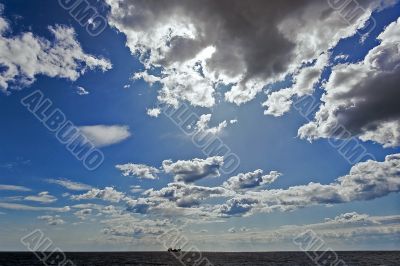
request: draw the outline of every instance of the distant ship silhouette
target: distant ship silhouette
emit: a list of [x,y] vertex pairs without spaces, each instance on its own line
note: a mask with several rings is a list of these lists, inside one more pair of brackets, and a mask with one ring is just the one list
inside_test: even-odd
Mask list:
[[168,248],[168,252],[180,252],[181,251],[180,247],[179,249]]

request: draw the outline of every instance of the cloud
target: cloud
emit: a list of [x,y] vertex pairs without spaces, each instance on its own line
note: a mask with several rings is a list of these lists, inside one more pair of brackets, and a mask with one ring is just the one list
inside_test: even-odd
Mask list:
[[113,216],[115,215],[119,215],[124,212],[119,208],[116,207],[112,205],[108,205],[110,206],[105,206],[100,210],[102,214],[113,215]]
[[216,187],[212,188],[210,187],[198,186],[182,183],[171,183],[167,186],[157,191],[152,189],[145,191],[142,195],[152,202],[161,202],[164,200],[175,202],[177,207],[190,207],[200,205],[201,202],[207,199],[215,197],[222,197],[227,196],[229,192],[225,189],[221,187]]
[[81,220],[86,220],[87,216],[90,216],[92,213],[92,209],[82,209],[80,210],[75,212],[74,215],[80,219]]
[[329,58],[328,54],[324,53],[325,54],[320,55],[316,61],[312,66],[303,67],[296,72],[293,77],[293,83],[291,87],[283,89],[273,92],[269,94],[267,99],[262,105],[268,109],[263,112],[267,115],[281,116],[290,110],[293,100],[292,100],[294,96],[301,97],[305,95],[311,95],[314,91],[314,86],[320,81],[320,77],[325,67],[327,66]]
[[219,199],[232,196],[232,192],[222,187],[208,187],[200,186],[178,182],[179,183],[171,183],[159,190],[150,189],[141,193],[140,198],[125,198],[124,201],[126,204],[126,210],[133,213],[144,214],[157,217],[170,217],[171,219],[175,219],[185,217],[191,219],[198,217],[196,222],[202,222],[211,218],[215,221],[215,218],[218,218],[216,214],[212,212],[212,207],[206,203],[212,198]]
[[78,86],[76,92],[77,94],[82,96],[84,95],[88,95],[89,93],[86,89],[80,86]]
[[249,215],[253,212],[270,212],[275,210],[282,211],[286,211],[316,205],[336,204],[349,202],[370,200],[386,196],[392,193],[398,193],[400,190],[400,158],[400,154],[387,155],[383,162],[379,162],[370,160],[366,162],[359,163],[353,166],[348,174],[340,177],[334,182],[326,185],[312,182],[306,185],[294,186],[284,189],[277,189],[257,191],[247,191],[236,196],[220,206],[216,206],[216,211],[223,216],[232,215]]
[[25,160],[25,159],[21,157],[17,157],[15,161],[8,162],[2,163],[0,163],[0,168],[4,168],[10,170],[17,169],[15,168],[26,166],[32,163],[31,162],[30,160]]
[[103,189],[98,189],[94,188],[89,191],[86,193],[79,195],[73,195],[72,194],[71,199],[76,200],[82,200],[99,199],[116,203],[120,202],[121,200],[125,198],[125,194],[116,190],[112,187],[106,187]]
[[182,181],[186,183],[192,183],[201,179],[208,177],[216,177],[220,176],[219,169],[223,164],[223,157],[219,156],[216,156],[205,159],[200,159],[196,158],[188,161],[181,160],[174,162],[170,160],[164,160],[162,164],[165,173],[174,175],[175,181]]
[[[350,212],[352,213],[347,213],[341,214],[332,219],[326,218],[325,221],[329,223],[343,224],[346,223],[356,223],[363,222],[364,224],[370,220],[368,215],[363,214],[359,214],[356,212]],[[378,223],[375,221],[371,223]]]
[[0,190],[17,191],[18,191],[24,192],[31,191],[31,189],[21,186],[9,185],[1,185],[0,183]]
[[[218,156],[205,159],[197,159],[177,161],[165,160],[162,167],[165,173],[174,175],[175,182],[169,184],[159,190],[151,189],[142,192],[138,198],[131,198],[111,188],[100,190],[95,189],[85,194],[71,197],[75,199],[91,199],[98,198],[115,202],[123,202],[129,212],[145,214],[152,214],[173,216],[200,217],[204,221],[209,219],[226,218],[237,216],[249,216],[256,213],[279,211],[288,211],[316,205],[328,205],[359,201],[365,201],[383,197],[400,191],[400,154],[393,154],[385,157],[385,161],[375,161],[371,160],[354,165],[348,174],[340,177],[328,184],[324,184],[311,182],[307,184],[278,189],[265,189],[265,185],[274,182],[281,174],[276,171],[271,171],[265,175],[261,169],[246,173],[241,173],[226,180],[221,186],[209,187],[195,185],[191,184],[203,178],[219,176],[219,168],[223,162],[223,158]],[[214,198],[219,200],[209,201]]]
[[69,206],[61,207],[40,207],[25,205],[24,204],[10,203],[0,202],[0,208],[13,210],[28,211],[49,211],[62,212],[66,212],[70,211],[70,207]]
[[128,46],[133,54],[137,55],[147,70],[139,75],[145,79],[150,77],[148,71],[155,67],[161,67],[161,76],[150,79],[149,83],[159,82],[162,86],[159,92],[158,101],[176,106],[181,101],[187,101],[195,106],[212,107],[216,102],[216,88],[220,85],[228,85],[228,90],[225,94],[225,100],[239,105],[253,99],[266,85],[282,79],[288,74],[295,73],[302,64],[317,59],[320,55],[336,45],[339,40],[354,35],[357,29],[363,26],[373,10],[384,7],[390,1],[365,1],[361,3],[366,11],[353,17],[351,23],[347,22],[324,1],[305,0],[295,1],[286,0],[275,2],[258,0],[245,3],[239,0],[229,1],[182,1],[172,0],[166,5],[157,1],[122,1],[106,0],[110,7],[109,24],[126,35]]
[[103,205],[90,203],[87,203],[83,204],[78,204],[71,206],[72,208],[81,209],[89,209],[102,210],[105,206]]
[[132,186],[130,187],[130,191],[133,193],[140,193],[144,191],[143,187],[142,189],[141,186],[137,185]]
[[77,191],[81,191],[93,189],[92,188],[90,185],[87,185],[82,183],[76,182],[66,179],[47,179],[46,181],[49,183],[53,184],[57,184],[66,188],[70,190]]
[[340,54],[336,56],[335,56],[334,60],[337,61],[341,60],[346,61],[349,57],[349,55],[345,54]]
[[228,229],[228,232],[231,233],[236,233],[236,229],[233,227],[232,227]]
[[157,175],[160,171],[156,168],[142,164],[140,164],[128,163],[130,164],[116,165],[116,168],[120,170],[124,176],[135,176],[139,178],[140,179],[158,179]]
[[10,35],[11,30],[9,24],[4,18],[0,17],[0,45],[2,48],[0,52],[0,64],[4,70],[0,72],[0,89],[6,91],[10,88],[18,88],[32,84],[34,82],[37,75],[43,75],[51,77],[59,77],[75,81],[88,69],[93,69],[98,68],[103,71],[111,69],[112,65],[108,60],[90,55],[84,52],[75,37],[75,32],[73,28],[58,25],[48,28],[53,37],[51,41],[35,35],[31,32],[25,32],[15,36]]
[[228,124],[226,120],[218,124],[217,126],[213,127],[209,127],[209,123],[211,119],[211,114],[202,114],[199,119],[196,123],[196,130],[206,133],[206,134],[209,133],[213,134],[213,135],[221,133],[223,129],[227,127]]
[[161,110],[158,108],[154,108],[152,109],[147,109],[147,115],[149,115],[151,117],[157,117],[161,114]]
[[241,173],[228,179],[225,183],[224,181],[223,187],[225,187],[232,190],[242,189],[246,189],[255,188],[260,186],[269,184],[275,181],[281,174],[275,171],[271,171],[268,175],[263,175],[263,170],[259,169],[252,172],[245,173]]
[[135,73],[132,78],[134,80],[142,79],[146,82],[150,84],[152,86],[155,82],[159,82],[160,80],[161,79],[153,75],[149,74],[146,72],[137,72],[139,73]]
[[134,213],[144,214],[148,213],[149,209],[154,206],[158,206],[160,202],[154,202],[150,199],[144,198],[139,198],[137,199],[129,199],[126,201],[127,207],[127,211]]
[[[317,249],[326,248],[330,247],[335,248],[332,244],[337,244],[337,240],[348,241],[354,245],[354,242],[365,243],[366,239],[374,239],[375,242],[378,238],[392,241],[400,236],[399,215],[377,216],[371,216],[367,214],[361,214],[354,212],[340,214],[332,218],[327,218],[322,222],[299,225],[288,224],[280,226],[276,228],[264,230],[237,230],[233,227],[229,229],[226,233],[215,235],[199,235],[197,240],[207,243],[215,241],[217,238],[220,243],[229,243],[233,242],[246,244],[251,243],[253,247],[259,244],[261,248],[266,244],[283,243],[286,245],[289,243],[293,244],[293,239],[295,243],[302,240]],[[321,243],[318,239],[325,241],[325,247],[320,247]]]
[[78,127],[82,132],[96,147],[103,147],[118,143],[130,137],[132,135],[129,131],[129,127],[127,126],[114,125],[110,126],[106,125],[93,125],[91,126],[84,126]]
[[[311,140],[322,138],[347,138],[357,135],[360,139],[365,141],[369,140],[377,142],[386,147],[397,147],[400,143],[400,108],[397,100],[400,96],[398,85],[400,81],[400,51],[398,45],[400,41],[400,33],[399,29],[400,19],[388,25],[378,37],[381,43],[369,51],[363,61],[350,64],[339,64],[333,67],[332,73],[324,87],[326,92],[321,99],[323,103],[315,116],[314,120],[302,126],[298,131],[299,137]],[[348,131],[338,130],[338,125],[343,127]],[[376,92],[379,87],[379,93]]]
[[147,236],[154,236],[159,235],[170,229],[172,227],[171,223],[166,220],[156,219],[153,220],[149,219],[139,219],[134,217],[130,214],[118,214],[120,215],[115,215],[110,219],[104,220],[103,223],[106,227],[101,231],[108,236],[123,237],[136,238],[134,239],[141,238]]
[[225,203],[217,207],[216,209],[219,215],[223,217],[240,216],[246,215],[247,214],[260,203],[260,201],[254,197],[238,196],[235,197],[230,199]]
[[24,200],[33,201],[43,203],[51,203],[57,201],[57,198],[49,194],[49,192],[45,191],[43,192],[41,192],[37,195],[33,195],[25,197]]
[[194,185],[192,183],[203,178],[219,176],[218,168],[224,162],[222,157],[212,157],[205,159],[196,159],[173,162],[167,159],[163,163],[163,169],[165,173],[174,175],[175,181],[158,190],[150,189],[143,192],[136,198],[131,198],[111,188],[106,188],[102,190],[94,189],[85,194],[71,197],[74,199],[93,199],[97,198],[114,202],[124,202],[127,211],[141,214],[164,215],[172,217],[197,217],[202,221],[213,220],[238,216],[248,216],[258,213],[277,211],[283,212],[318,205],[328,205],[371,200],[400,192],[400,154],[387,155],[384,161],[375,161],[371,160],[354,165],[347,175],[343,175],[331,183],[325,184],[311,182],[307,184],[278,189],[266,189],[264,186],[275,181],[281,175],[276,171],[271,171],[265,175],[261,169],[246,173],[241,173],[226,180],[221,186],[209,187]]
[[52,216],[48,215],[46,215],[37,217],[40,221],[41,220],[45,221],[48,225],[61,225],[65,223],[65,221],[61,219],[59,215]]
[[[400,234],[400,228],[399,226],[400,216],[396,215],[392,216],[371,216],[367,214],[360,214],[356,212],[340,214],[333,218],[326,218],[324,222],[300,226],[288,226],[286,230],[290,232],[296,231],[299,232],[311,229],[315,231],[319,236],[325,239],[339,238],[340,239],[351,239],[355,240],[358,238],[364,238],[367,236],[391,235],[392,236]],[[281,228],[283,232],[285,229]]]

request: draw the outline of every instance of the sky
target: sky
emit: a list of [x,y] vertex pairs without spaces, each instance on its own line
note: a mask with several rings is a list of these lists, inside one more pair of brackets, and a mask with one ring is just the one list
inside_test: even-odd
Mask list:
[[340,250],[398,250],[400,245],[400,116],[398,87],[400,74],[400,4],[397,0],[367,1],[292,1],[200,1],[106,0],[90,1],[44,0],[38,1],[0,0],[0,208],[0,250],[27,250],[20,239],[38,229],[63,251],[125,251],[162,250],[175,243],[164,243],[159,237],[175,229],[199,250],[242,251],[301,250],[293,239],[309,230],[315,232],[329,248]]

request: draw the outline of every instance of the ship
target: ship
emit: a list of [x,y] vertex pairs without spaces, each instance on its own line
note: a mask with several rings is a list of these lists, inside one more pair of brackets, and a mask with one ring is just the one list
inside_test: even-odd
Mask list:
[[179,252],[182,250],[179,248],[180,249],[168,248],[168,252],[172,252],[177,253],[175,252]]

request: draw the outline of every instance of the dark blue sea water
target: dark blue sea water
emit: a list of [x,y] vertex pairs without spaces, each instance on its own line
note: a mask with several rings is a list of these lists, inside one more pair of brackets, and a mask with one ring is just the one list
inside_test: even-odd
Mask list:
[[[155,265],[190,265],[207,266],[205,260],[200,264],[196,264],[190,261],[183,264],[170,253],[166,252],[104,252],[102,253],[65,253],[66,258],[74,264],[65,264],[65,266],[75,265],[78,266],[108,266]],[[217,252],[206,252],[201,255],[208,259],[211,265],[221,265],[238,266],[247,265],[251,266],[264,265],[278,266],[282,265],[289,266],[318,265],[336,265],[331,261],[326,261],[322,260],[317,263],[313,262],[304,252],[248,252],[244,253],[238,252],[233,253]],[[385,266],[393,265],[400,266],[400,252],[364,251],[366,252],[337,252],[338,257],[347,264],[336,264],[339,266],[346,265],[350,266],[357,265],[375,265]],[[58,265],[60,261],[52,263],[50,257],[47,261],[42,262],[32,253],[1,252],[0,255],[0,266],[28,266],[51,265]]]

